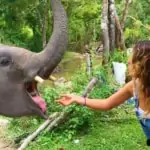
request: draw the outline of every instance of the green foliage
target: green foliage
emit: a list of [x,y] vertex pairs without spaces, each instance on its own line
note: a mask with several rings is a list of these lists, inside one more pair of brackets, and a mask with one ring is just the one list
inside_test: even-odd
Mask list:
[[[71,140],[78,130],[81,130],[84,126],[88,126],[90,121],[91,124],[90,118],[92,117],[92,112],[87,109],[86,107],[75,105],[71,105],[65,110],[68,111],[73,111],[69,117],[69,118],[62,126],[58,127],[57,131],[53,134],[53,137],[60,139],[69,140]],[[55,103],[54,100],[59,99],[60,95],[67,92],[68,89],[64,87],[60,88],[60,87],[58,88],[45,88],[43,92],[43,95],[47,102],[48,108],[48,110],[53,112],[58,111],[62,111],[63,107]],[[72,84],[73,87],[72,88],[68,93],[72,93],[80,95],[83,91],[85,86],[86,86],[88,81],[87,77],[85,73],[80,73],[78,72],[74,78]]]
[[80,93],[80,96],[82,94],[81,91],[82,93],[84,89],[86,85],[87,86],[88,81],[88,77],[86,73],[80,70],[80,72],[79,70],[76,74],[76,77],[75,75],[73,81],[72,79],[73,92],[76,93]]
[[[0,2],[1,6],[0,11],[1,16],[0,17],[0,42],[7,44],[11,44],[27,48],[33,51],[39,52],[42,48],[42,28],[43,8],[44,0],[2,0]],[[64,6],[66,10],[68,16],[69,34],[69,45],[68,49],[74,51],[82,52],[83,46],[88,43],[101,40],[101,28],[100,30],[101,16],[102,2],[97,0],[74,0],[70,1],[66,0],[62,0]],[[150,39],[149,32],[150,28],[149,23],[150,25],[149,9],[149,5],[147,5],[147,1],[145,0],[140,1],[134,0],[131,4],[128,10],[129,11],[124,30],[125,40],[127,47],[131,46],[139,40]],[[48,9],[47,30],[47,42],[52,32],[52,27],[53,23],[50,8]],[[124,8],[125,1],[116,1],[117,10],[120,20],[122,17],[122,8]]]
[[[1,41],[3,43],[13,44],[19,46],[24,47],[37,52],[41,50],[42,48],[42,29],[43,7],[43,0],[19,0],[9,1],[1,0],[0,3],[1,4],[0,13],[2,14],[0,17],[0,27],[2,31],[0,31],[0,35],[3,33],[5,35]],[[80,51],[81,48],[85,42],[90,42],[91,39],[93,39],[92,36],[98,37],[99,39],[99,34],[101,33],[97,32],[93,33],[93,25],[99,28],[99,17],[100,5],[98,5],[97,1],[88,0],[80,1],[72,0],[74,1],[63,0],[63,3],[65,8],[68,15],[69,25],[69,40],[71,45],[70,45],[69,49],[72,50],[72,43],[75,43],[73,47],[77,50]],[[48,8],[47,31],[47,42],[52,32],[52,28],[53,22],[52,20],[50,8]],[[86,35],[90,34],[90,37]],[[2,36],[0,36],[0,38],[2,38]]]
[[46,87],[48,88],[45,88],[42,94],[44,99],[46,100],[47,104],[47,108],[48,110],[46,111],[51,112],[55,112],[56,110],[59,111],[61,110],[60,105],[56,105],[55,100],[59,98],[63,90],[63,89],[56,88],[52,88]]
[[[150,22],[149,17],[147,17],[149,13],[149,6],[147,0],[137,1],[139,0],[133,0],[128,10],[129,11],[128,14],[129,14],[127,18],[124,31],[126,45],[129,46],[127,47],[131,46],[138,41],[148,39],[150,39],[149,32],[149,26]],[[122,7],[124,7],[124,1],[120,1],[120,3],[118,3],[118,9],[117,9],[121,17],[122,15]]]
[[122,51],[115,50],[115,51],[114,55],[110,57],[110,59],[109,63],[112,63],[114,61],[118,62],[127,63],[128,57],[126,52]]

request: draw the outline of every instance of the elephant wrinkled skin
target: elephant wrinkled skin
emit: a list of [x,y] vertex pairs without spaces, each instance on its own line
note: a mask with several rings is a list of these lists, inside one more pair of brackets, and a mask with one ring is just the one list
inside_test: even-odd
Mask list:
[[46,104],[40,95],[37,88],[37,83],[34,79],[36,75],[37,75],[45,79],[47,79],[52,72],[61,60],[65,51],[67,47],[68,40],[67,27],[67,18],[66,13],[60,1],[61,0],[51,0],[51,4],[54,22],[53,32],[51,37],[47,45],[44,50],[39,53],[34,53],[25,49],[17,47],[10,46],[4,45],[0,45],[0,115],[8,116],[11,117],[32,116],[36,115],[45,118],[47,118],[46,108]]

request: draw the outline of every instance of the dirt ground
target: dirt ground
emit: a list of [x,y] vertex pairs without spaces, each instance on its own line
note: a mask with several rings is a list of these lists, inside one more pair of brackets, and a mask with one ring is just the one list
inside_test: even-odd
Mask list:
[[16,150],[16,149],[12,147],[14,146],[8,145],[10,144],[0,139],[0,150]]
[[0,150],[18,150],[14,147],[14,143],[7,138],[5,133],[7,132],[7,127],[1,126],[0,127]]

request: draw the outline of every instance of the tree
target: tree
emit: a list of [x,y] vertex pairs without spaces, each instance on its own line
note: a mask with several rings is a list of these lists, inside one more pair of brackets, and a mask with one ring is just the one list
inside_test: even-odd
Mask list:
[[115,18],[114,20],[116,11],[115,7],[114,0],[109,0],[109,7],[108,12],[109,10],[109,17],[108,15],[109,21],[109,36],[110,44],[109,48],[110,46],[110,51],[112,55],[114,54],[115,44],[115,38],[116,40],[115,35]]
[[44,49],[47,43],[46,35],[47,27],[47,22],[48,16],[47,18],[48,14],[48,8],[49,4],[48,6],[48,0],[44,0],[43,3],[43,13],[42,26],[42,44]]
[[104,63],[106,63],[109,57],[109,54],[113,55],[114,54],[114,50],[115,48],[119,49],[124,50],[126,49],[125,45],[124,34],[123,30],[125,26],[125,23],[127,16],[129,4],[131,3],[131,0],[126,0],[125,6],[123,12],[122,18],[120,22],[120,20],[116,11],[115,4],[114,0],[103,0],[102,6],[102,19],[101,23],[102,33],[103,41],[104,55],[103,59]]
[[108,20],[108,0],[103,0],[102,5],[102,15],[101,26],[102,32],[103,46],[104,50],[103,55],[103,63],[106,63],[108,60],[110,45],[109,46],[110,42],[109,39],[109,35]]

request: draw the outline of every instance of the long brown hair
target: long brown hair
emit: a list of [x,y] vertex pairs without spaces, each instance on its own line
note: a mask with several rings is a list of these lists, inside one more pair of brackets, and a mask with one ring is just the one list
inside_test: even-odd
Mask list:
[[139,79],[140,83],[140,90],[141,94],[143,94],[145,98],[145,102],[147,111],[149,114],[150,110],[150,41],[141,41],[139,42],[134,46],[133,51],[132,63],[133,65],[133,75],[134,77]]

